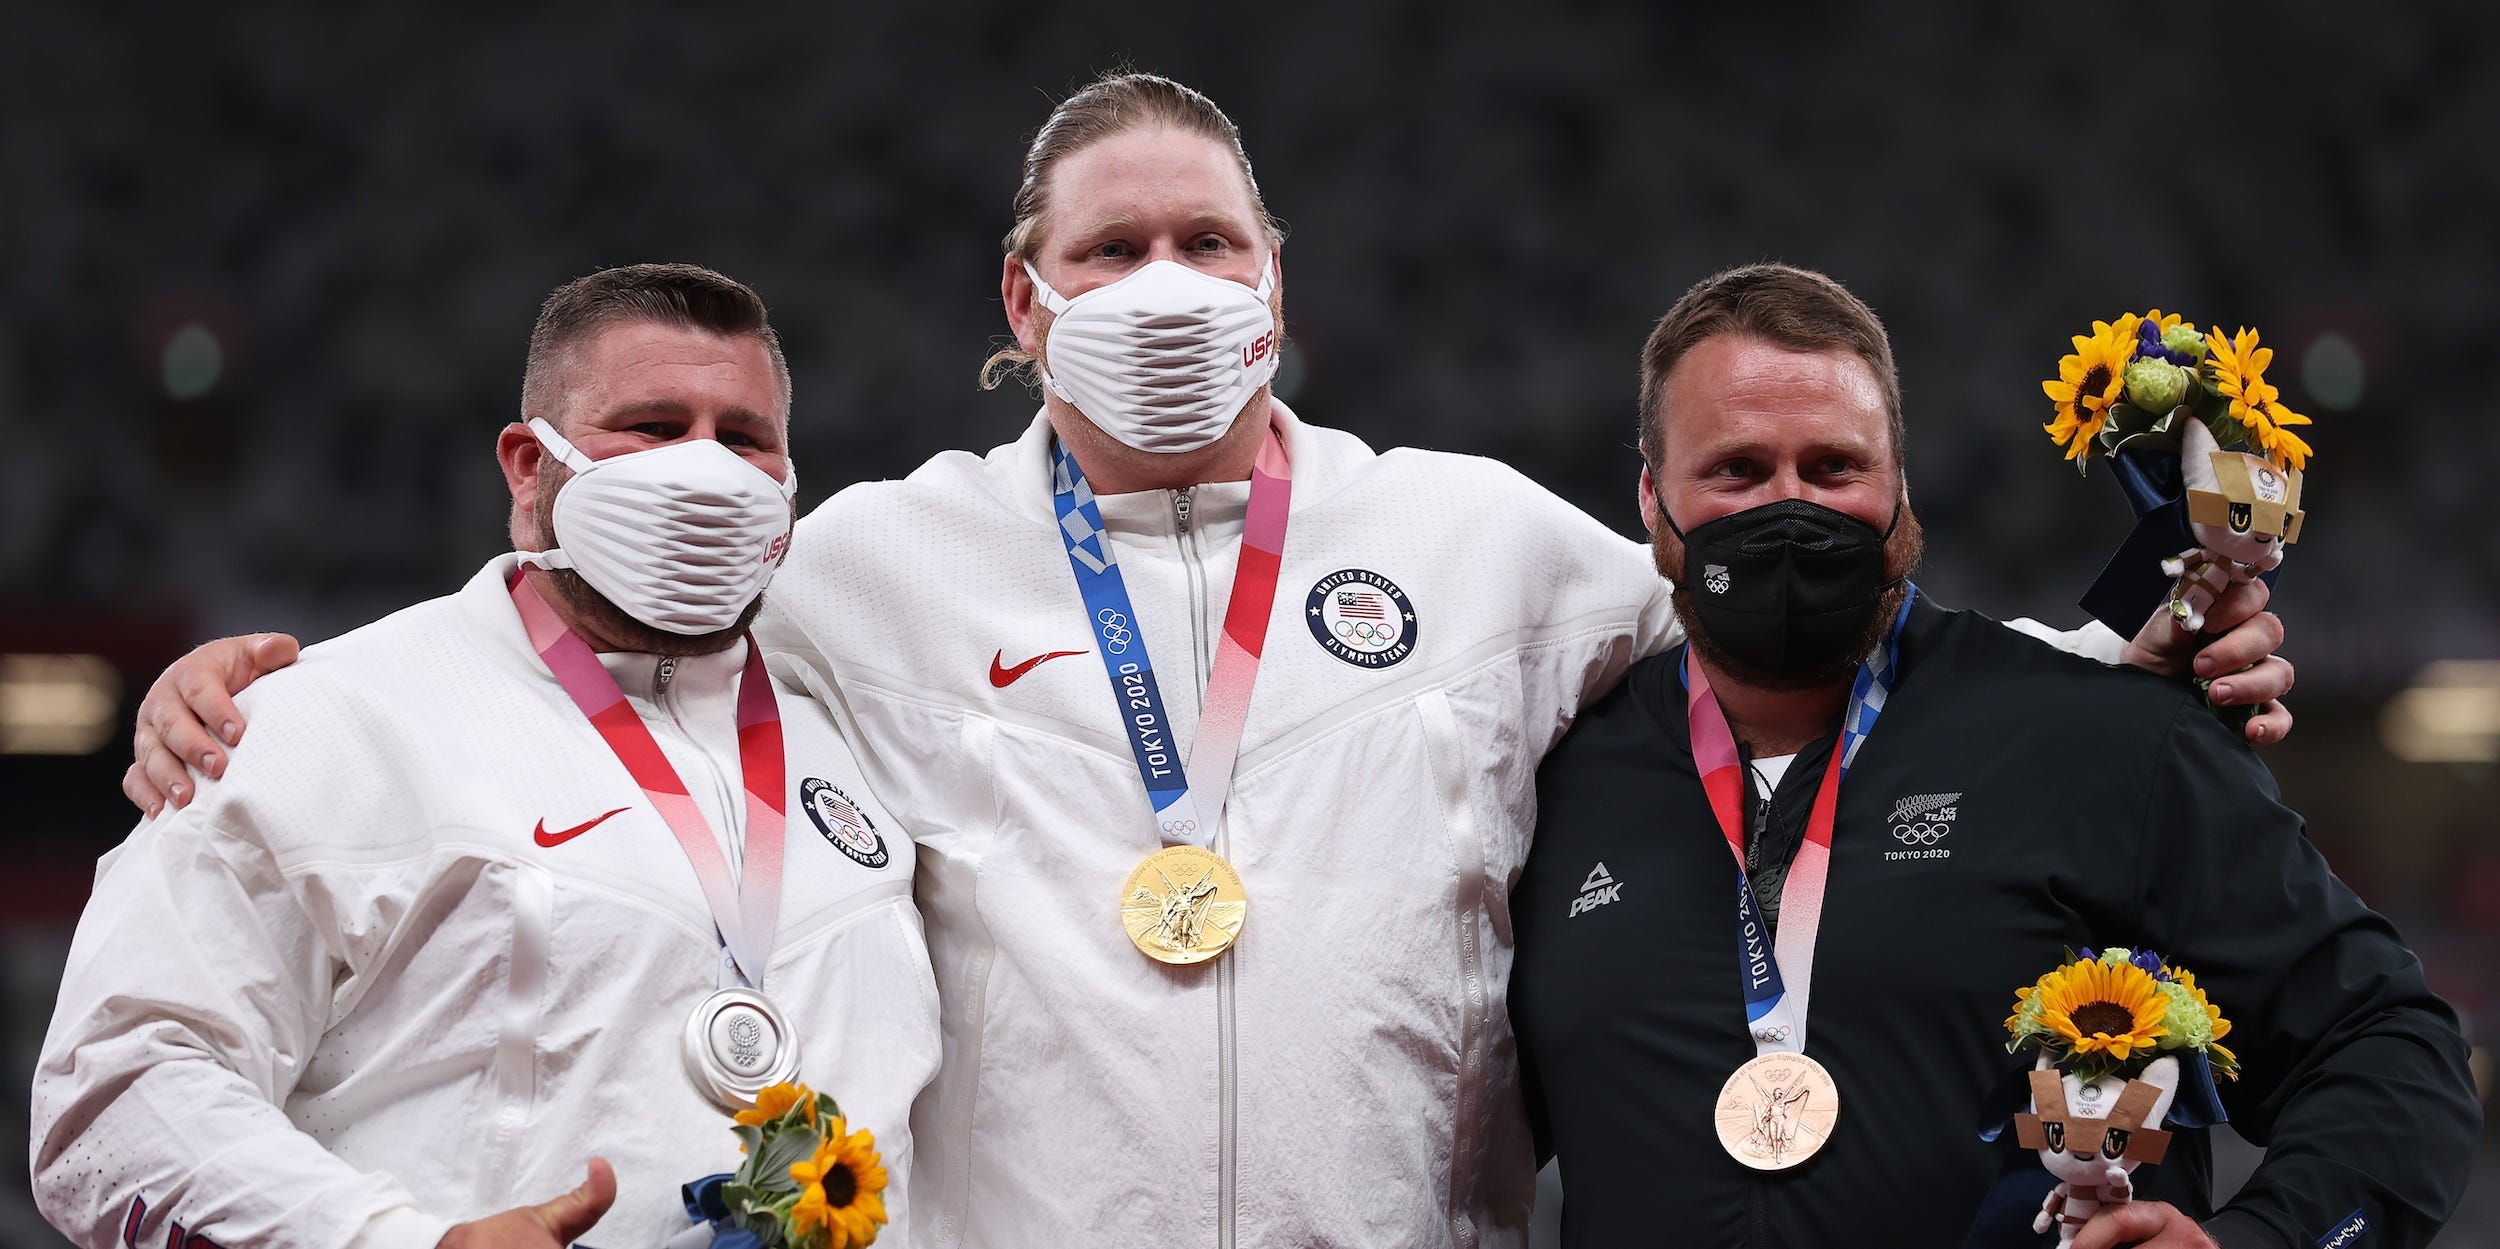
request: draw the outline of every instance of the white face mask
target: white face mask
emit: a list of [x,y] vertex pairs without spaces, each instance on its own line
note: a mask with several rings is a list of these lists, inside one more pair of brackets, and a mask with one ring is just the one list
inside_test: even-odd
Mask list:
[[581,453],[541,418],[528,423],[545,449],[575,472],[558,490],[551,513],[558,549],[522,554],[522,564],[552,569],[570,568],[627,615],[665,633],[694,636],[729,628],[761,593],[786,554],[795,488],[795,469],[781,482],[713,439],[695,439],[593,461]]
[[1043,305],[1055,315],[1046,343],[1049,367],[1040,371],[1043,383],[1097,426],[1130,447],[1149,452],[1178,453],[1199,449],[1221,438],[1254,393],[1274,375],[1279,352],[1277,328],[1269,306],[1273,285],[1273,267],[1266,268],[1256,289],[1167,260],[1149,262],[1123,278],[1070,299],[1059,296],[1029,263],[1025,264]]

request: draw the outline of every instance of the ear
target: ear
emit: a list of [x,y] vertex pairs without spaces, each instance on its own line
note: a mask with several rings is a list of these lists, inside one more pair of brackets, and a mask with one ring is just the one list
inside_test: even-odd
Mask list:
[[510,526],[516,550],[535,538],[523,522],[534,515],[547,457],[545,450],[527,424],[517,421],[506,426],[497,437],[496,454],[513,502]]
[[1645,530],[1654,535],[1662,528],[1656,489],[1648,467],[1645,463],[1639,475],[1637,505]]
[[2164,1056],[2153,1061],[2137,1079],[2158,1089],[2157,1096],[2144,1121],[2145,1127],[2157,1127],[2164,1122],[2175,1098],[2181,1077],[2179,1060],[2172,1056]]
[[2212,459],[2220,446],[2202,420],[2185,418],[2181,437],[2181,469],[2185,487],[2190,490],[2219,491],[2219,485]]
[[1001,296],[1009,324],[1020,350],[1030,353],[1039,351],[1039,339],[1036,332],[1035,287],[1020,258],[1011,253],[1003,258]]

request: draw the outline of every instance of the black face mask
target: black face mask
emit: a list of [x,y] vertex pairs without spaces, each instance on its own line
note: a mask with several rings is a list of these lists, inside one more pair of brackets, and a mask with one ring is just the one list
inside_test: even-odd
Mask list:
[[1896,582],[1886,578],[1886,545],[1901,515],[1898,501],[1891,523],[1880,533],[1858,518],[1816,503],[1791,498],[1718,517],[1685,534],[1659,504],[1659,516],[1685,545],[1682,585],[1712,644],[1746,664],[1776,675],[1804,675],[1843,667],[1862,657],[1845,653],[1863,641],[1883,596]]

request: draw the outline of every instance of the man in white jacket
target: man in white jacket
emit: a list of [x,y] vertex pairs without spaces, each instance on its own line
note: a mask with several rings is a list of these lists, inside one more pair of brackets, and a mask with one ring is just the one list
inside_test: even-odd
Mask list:
[[936,1003],[911,885],[914,846],[874,797],[808,672],[767,675],[745,632],[789,540],[788,375],[762,305],[746,287],[694,266],[644,265],[596,273],[555,293],[533,339],[523,416],[497,444],[512,491],[514,553],[491,561],[463,589],[325,643],[245,695],[256,742],[187,806],[152,817],[104,860],[74,944],[33,1087],[33,1190],[48,1219],[86,1249],[558,1246],[583,1238],[611,1249],[649,1249],[690,1226],[679,1186],[740,1163],[726,1103],[774,1079],[801,1079],[840,1099],[851,1129],[873,1131],[887,1175],[855,1174],[853,1201],[880,1202],[899,1228],[908,1216],[909,1107],[936,1067]]
[[[851,486],[806,518],[757,637],[822,676],[859,727],[871,778],[920,844],[918,888],[942,1001],[942,1070],[914,1113],[916,1239],[929,1245],[1464,1246],[1522,1243],[1534,1175],[1504,997],[1512,949],[1507,900],[1532,834],[1536,764],[1581,707],[1681,634],[1647,552],[1498,462],[1410,449],[1376,453],[1350,435],[1302,422],[1268,393],[1282,323],[1280,245],[1231,122],[1202,95],[1152,74],[1114,74],[1061,104],[1030,146],[1001,288],[1017,347],[995,363],[1034,366],[1046,403],[1022,437],[987,454],[942,453],[905,480]],[[232,639],[176,667],[148,697],[129,791],[142,805],[181,798],[181,764],[224,751],[199,725],[234,723],[222,691],[282,657]],[[2249,623],[2206,653],[2237,668],[2270,652],[2280,628],[2243,599],[2223,621]],[[1162,848],[1218,856],[1231,874],[1174,878],[1142,860]],[[2244,701],[2266,702],[2289,684],[2275,660],[2237,682]],[[2122,643],[2103,629],[2062,641],[2116,659]]]

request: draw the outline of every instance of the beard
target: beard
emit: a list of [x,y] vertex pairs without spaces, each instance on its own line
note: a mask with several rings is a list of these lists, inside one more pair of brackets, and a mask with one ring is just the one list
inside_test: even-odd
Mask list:
[[1672,583],[1671,606],[1702,659],[1737,683],[1760,690],[1786,692],[1823,688],[1853,679],[1856,669],[1882,644],[1909,593],[1908,576],[1923,557],[1923,528],[1905,501],[1884,549],[1884,576],[1887,584],[1863,633],[1837,659],[1814,668],[1792,671],[1767,668],[1733,655],[1717,642],[1697,608],[1685,581],[1686,547],[1663,523],[1651,532],[1652,559],[1660,574]]
[[[533,569],[555,593],[577,632],[587,632],[615,650],[681,657],[719,653],[743,638],[764,602],[761,594],[745,607],[732,626],[692,636],[655,628],[625,612],[571,569]],[[546,456],[533,511],[537,541],[541,550],[558,548],[552,514],[557,491],[572,475],[572,470]]]

